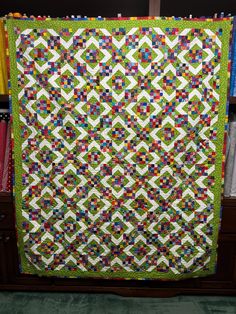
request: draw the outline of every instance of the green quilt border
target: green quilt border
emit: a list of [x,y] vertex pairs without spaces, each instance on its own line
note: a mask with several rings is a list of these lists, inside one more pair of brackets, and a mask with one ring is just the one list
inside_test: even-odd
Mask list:
[[[24,20],[10,19],[6,21],[9,41],[10,75],[10,92],[12,99],[12,108],[13,126],[12,130],[13,152],[15,175],[14,187],[13,191],[15,200],[16,216],[16,224],[18,239],[18,251],[20,256],[21,270],[23,273],[34,274],[41,276],[49,276],[75,278],[80,277],[132,279],[150,279],[173,280],[200,277],[214,274],[216,265],[218,233],[220,224],[221,196],[222,186],[222,165],[226,107],[228,92],[228,79],[229,45],[231,36],[232,24],[232,19],[213,20],[178,20],[169,18],[165,19],[162,18],[153,20],[145,19],[131,20],[100,20],[77,21],[55,20],[36,21]],[[217,126],[218,128],[218,140],[216,144],[216,153],[215,174],[216,180],[214,188],[214,208],[212,253],[208,265],[209,271],[199,270],[192,273],[182,274],[164,273],[156,271],[148,272],[129,272],[125,271],[109,272],[97,272],[89,271],[85,272],[78,270],[72,273],[64,270],[60,271],[55,270],[51,271],[41,271],[29,263],[25,256],[23,240],[24,234],[22,227],[23,218],[21,208],[21,197],[22,185],[21,178],[22,174],[21,151],[21,144],[18,95],[19,89],[17,85],[17,67],[15,55],[16,52],[15,41],[17,37],[14,32],[14,27],[20,27],[21,29],[32,28],[54,28],[52,29],[69,28],[73,29],[82,28],[103,28],[110,29],[116,27],[167,27],[171,28],[175,27],[180,29],[189,28],[207,28],[214,31],[220,28],[223,30],[222,41],[222,55],[220,73],[220,103]]]

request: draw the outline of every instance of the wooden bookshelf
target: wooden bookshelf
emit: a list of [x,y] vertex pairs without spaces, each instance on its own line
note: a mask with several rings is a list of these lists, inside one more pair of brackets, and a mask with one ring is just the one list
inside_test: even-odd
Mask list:
[[233,96],[229,97],[229,104],[234,105],[236,105],[236,96]]

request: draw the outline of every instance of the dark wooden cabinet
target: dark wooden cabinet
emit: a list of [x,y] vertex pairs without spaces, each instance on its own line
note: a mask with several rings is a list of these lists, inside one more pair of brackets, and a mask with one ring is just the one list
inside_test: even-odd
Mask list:
[[3,284],[7,284],[13,281],[14,276],[16,273],[16,258],[15,260],[16,254],[16,240],[15,233],[14,231],[4,230],[0,230],[0,285]]
[[221,227],[218,244],[218,260],[216,273],[208,277],[184,280],[176,282],[152,280],[143,281],[127,280],[75,279],[47,277],[41,277],[30,275],[20,273],[20,266],[17,250],[17,244],[15,228],[15,219],[13,201],[12,197],[8,194],[0,193],[0,290],[24,290],[47,291],[71,291],[84,292],[107,293],[113,293],[125,296],[142,296],[153,297],[158,296],[162,297],[167,296],[172,296],[180,294],[199,294],[236,295],[236,198],[222,199],[222,218]]

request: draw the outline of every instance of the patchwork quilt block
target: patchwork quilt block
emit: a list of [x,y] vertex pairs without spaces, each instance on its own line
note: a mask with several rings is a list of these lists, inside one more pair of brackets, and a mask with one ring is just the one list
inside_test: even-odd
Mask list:
[[220,215],[220,203],[222,176],[223,144],[227,95],[228,58],[231,26],[231,19],[204,20],[152,19],[66,21],[62,20],[36,21],[7,20],[9,41],[13,126],[15,181],[14,190],[16,209],[18,241],[22,272],[50,276],[156,279],[174,280],[191,277],[204,276],[214,273]]

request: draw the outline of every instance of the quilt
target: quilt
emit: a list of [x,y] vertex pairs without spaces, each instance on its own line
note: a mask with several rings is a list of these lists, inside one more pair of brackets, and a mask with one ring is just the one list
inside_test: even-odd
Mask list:
[[19,20],[9,19],[7,23],[9,42],[13,131],[14,169],[15,173],[14,192],[16,211],[18,246],[22,272],[44,276],[174,280],[209,275],[215,272],[222,186],[222,169],[228,83],[228,66],[230,37],[232,22],[231,18],[190,20],[169,18],[132,18],[120,20],[93,19],[76,21],[58,20]]

